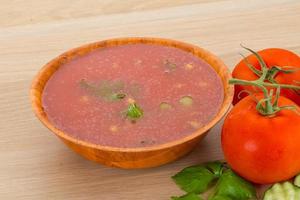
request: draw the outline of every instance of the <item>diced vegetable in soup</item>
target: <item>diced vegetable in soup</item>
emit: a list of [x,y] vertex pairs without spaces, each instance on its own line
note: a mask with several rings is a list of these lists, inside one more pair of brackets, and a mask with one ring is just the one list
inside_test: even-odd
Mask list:
[[222,82],[214,70],[205,62],[192,54],[177,48],[158,45],[144,44],[129,44],[98,49],[87,54],[77,57],[60,67],[51,77],[44,88],[42,99],[43,107],[49,120],[56,127],[72,137],[92,143],[107,146],[131,148],[157,145],[177,140],[191,134],[212,120],[221,107],[224,95]]

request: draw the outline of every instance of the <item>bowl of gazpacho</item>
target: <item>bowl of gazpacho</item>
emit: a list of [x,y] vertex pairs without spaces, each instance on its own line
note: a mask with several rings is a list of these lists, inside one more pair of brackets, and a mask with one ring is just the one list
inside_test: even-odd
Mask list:
[[55,58],[43,67],[33,81],[30,92],[34,112],[41,122],[61,139],[68,146],[76,152],[88,159],[110,166],[125,168],[142,168],[158,166],[172,161],[190,152],[212,127],[223,117],[230,106],[233,94],[233,87],[227,84],[231,74],[222,61],[211,53],[199,47],[186,43],[168,39],[152,38],[120,38],[107,40],[85,45],[71,50]]

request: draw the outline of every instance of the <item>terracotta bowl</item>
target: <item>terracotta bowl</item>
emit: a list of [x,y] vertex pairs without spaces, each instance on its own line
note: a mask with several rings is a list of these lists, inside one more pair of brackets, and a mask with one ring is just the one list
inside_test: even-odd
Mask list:
[[[181,42],[167,39],[153,38],[117,38],[119,39],[114,39],[97,42],[85,45],[68,51],[52,60],[43,67],[34,79],[30,91],[30,95],[33,108],[34,111],[39,120],[68,146],[76,152],[86,158],[90,160],[110,166],[122,168],[144,168],[158,166],[175,160],[191,151],[205,135],[225,114],[229,108],[233,97],[233,87],[227,83],[231,76],[229,71],[223,62],[213,54],[199,47]],[[224,88],[225,97],[221,108],[215,117],[210,122],[200,129],[186,137],[182,138],[178,140],[155,146],[134,148],[122,148],[103,146],[79,140],[58,129],[52,124],[49,121],[42,105],[41,99],[44,87],[47,82],[52,75],[63,64],[73,59],[78,56],[85,54],[95,49],[96,49],[125,44],[136,44],[134,43],[155,44],[178,48],[191,53],[207,62],[217,73],[222,80]]]

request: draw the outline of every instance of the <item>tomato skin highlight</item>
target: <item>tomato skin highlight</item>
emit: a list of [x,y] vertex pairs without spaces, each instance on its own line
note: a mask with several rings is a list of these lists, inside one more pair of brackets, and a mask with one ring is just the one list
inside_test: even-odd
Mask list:
[[[256,109],[256,103],[250,95],[241,100],[228,114],[224,122],[221,139],[223,152],[226,160],[231,167],[235,171],[241,176],[252,182],[260,184],[266,184],[273,183],[289,179],[300,172],[300,115],[294,111],[288,110],[283,110],[279,112],[274,116],[262,116]],[[297,105],[293,102],[285,97],[280,96],[279,101],[279,106],[288,105]],[[263,96],[259,94],[255,96],[260,100]]]
[[[268,67],[269,69],[273,66],[277,66],[282,67],[286,66],[298,68],[300,69],[300,57],[296,54],[290,51],[284,49],[274,48],[268,48],[270,49],[265,49],[257,52],[263,59]],[[243,58],[235,67],[233,71],[232,76],[235,78],[246,80],[256,80],[258,77],[250,70],[246,64]],[[275,78],[278,83],[296,85],[295,81],[300,81],[300,70],[296,70],[296,71],[292,73],[286,74],[279,72]],[[249,86],[235,85],[235,93],[233,101],[233,106],[240,101],[240,100],[249,95],[246,93],[241,93],[239,98],[238,96],[241,91],[246,90],[253,92],[261,92],[256,88]],[[292,100],[300,106],[300,95],[292,90],[288,89],[281,89],[281,95],[286,97]],[[256,68],[260,70],[261,68],[259,63],[256,57],[252,54],[246,57],[251,64]]]

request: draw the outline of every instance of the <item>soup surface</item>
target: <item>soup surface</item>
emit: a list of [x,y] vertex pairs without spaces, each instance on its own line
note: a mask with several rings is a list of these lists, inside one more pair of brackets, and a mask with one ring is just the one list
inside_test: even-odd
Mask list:
[[187,136],[206,124],[216,115],[222,104],[224,94],[221,80],[213,69],[205,62],[192,54],[176,48],[158,45],[144,44],[129,44],[95,50],[85,55],[75,58],[62,66],[51,76],[44,89],[42,97],[42,104],[49,120],[56,127],[72,137],[92,143],[106,146],[121,147],[136,147],[151,146],[176,140]]

